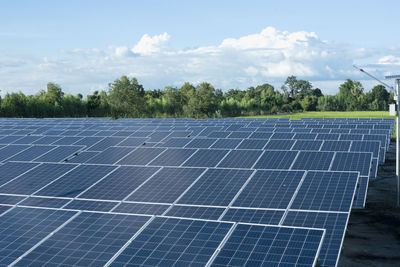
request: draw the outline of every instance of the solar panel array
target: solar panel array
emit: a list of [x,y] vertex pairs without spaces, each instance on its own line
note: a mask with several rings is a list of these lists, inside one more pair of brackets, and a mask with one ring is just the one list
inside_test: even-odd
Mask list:
[[378,163],[383,163],[394,129],[394,121],[389,119],[304,119],[300,120],[276,119],[121,119],[112,121],[105,118],[85,119],[0,119],[0,227],[1,243],[0,264],[24,266],[29,265],[78,265],[85,266],[114,265],[170,266],[175,265],[224,266],[262,265],[273,266],[336,266],[351,209],[364,207],[368,188],[368,181],[376,177]]

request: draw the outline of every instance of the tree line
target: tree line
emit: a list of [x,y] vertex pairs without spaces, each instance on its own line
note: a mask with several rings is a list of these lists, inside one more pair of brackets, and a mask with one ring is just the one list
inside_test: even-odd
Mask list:
[[26,95],[21,92],[17,93],[9,93],[0,99],[0,117],[110,117],[114,118],[131,117],[191,117],[195,118],[248,116],[307,111],[335,111],[388,110],[388,104],[393,102],[393,93],[389,93],[384,86],[378,85],[372,88],[369,92],[365,93],[362,84],[358,81],[348,79],[341,84],[336,95],[324,95],[319,88],[314,88],[309,81],[298,79],[294,76],[289,76],[279,90],[267,83],[262,84],[255,87],[250,87],[246,90],[231,89],[225,92],[206,82],[201,83],[196,86],[188,82],[179,87],[168,86],[161,90],[145,90],[136,78],[130,78],[123,76],[108,85],[108,91],[96,91],[85,98],[81,94],[73,95],[64,93],[59,85],[51,82],[47,83],[47,90],[42,90],[34,95]]

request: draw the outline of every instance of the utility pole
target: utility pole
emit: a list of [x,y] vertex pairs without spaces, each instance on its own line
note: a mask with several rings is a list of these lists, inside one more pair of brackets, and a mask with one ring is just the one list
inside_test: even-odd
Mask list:
[[400,207],[400,188],[399,167],[400,169],[399,154],[400,150],[399,149],[399,133],[400,129],[399,124],[399,93],[400,75],[395,75],[385,76],[385,79],[394,79],[395,81],[395,88],[389,85],[370,74],[361,68],[360,68],[355,65],[353,65],[353,67],[364,73],[368,76],[374,79],[386,87],[391,88],[394,92],[394,99],[396,103],[396,167],[397,189],[397,198],[396,202],[397,207]]

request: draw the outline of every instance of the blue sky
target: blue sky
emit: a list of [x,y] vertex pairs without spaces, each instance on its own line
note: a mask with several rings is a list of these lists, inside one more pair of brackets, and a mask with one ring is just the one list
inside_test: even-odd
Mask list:
[[339,84],[346,78],[361,80],[367,90],[375,83],[352,68],[353,63],[359,64],[379,77],[387,74],[400,72],[400,36],[398,26],[399,1],[214,1],[6,1],[0,1],[0,84],[1,94],[19,91],[30,94],[45,88],[47,82],[52,81],[60,84],[65,92],[74,94],[81,93],[85,95],[97,89],[107,89],[107,84],[123,74],[136,77],[148,89],[162,88],[167,85],[178,86],[187,81],[194,83],[209,81],[216,87],[225,90],[232,88],[244,89],[250,86],[267,82],[279,87],[288,75],[292,74],[311,81],[326,93],[335,93]]

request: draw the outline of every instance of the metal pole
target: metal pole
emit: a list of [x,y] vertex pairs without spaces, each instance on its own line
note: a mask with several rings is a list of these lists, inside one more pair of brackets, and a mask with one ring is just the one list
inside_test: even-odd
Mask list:
[[396,166],[397,186],[397,207],[399,207],[400,205],[400,188],[399,169],[399,133],[400,129],[399,124],[399,85],[400,79],[396,79],[395,81],[395,85],[396,91],[395,90],[396,98]]

